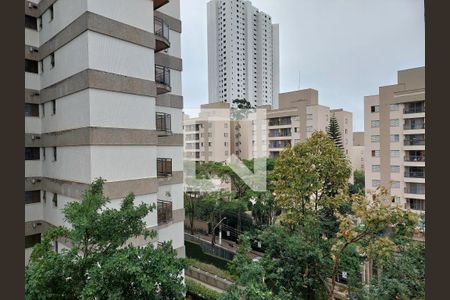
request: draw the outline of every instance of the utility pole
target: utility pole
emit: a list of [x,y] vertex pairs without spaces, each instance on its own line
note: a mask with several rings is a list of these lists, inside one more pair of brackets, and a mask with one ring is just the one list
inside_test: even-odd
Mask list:
[[[215,230],[223,221],[227,219],[227,217],[223,217],[214,227],[212,231],[213,235],[211,243],[213,247],[215,244]],[[221,230],[219,230],[219,231],[219,243],[221,246],[222,234]]]

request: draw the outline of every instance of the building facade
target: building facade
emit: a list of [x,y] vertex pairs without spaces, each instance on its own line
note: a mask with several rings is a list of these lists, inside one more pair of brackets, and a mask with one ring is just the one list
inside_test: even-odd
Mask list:
[[279,109],[269,109],[267,112],[267,134],[268,145],[266,157],[277,157],[285,147],[296,144],[309,138],[314,131],[322,131],[326,132],[331,116],[334,116],[337,120],[341,133],[344,152],[349,159],[352,153],[353,141],[352,113],[341,109],[333,109],[319,104],[318,90],[313,89],[306,89],[284,93],[279,94]]
[[[135,203],[156,204],[157,208],[145,218],[148,227],[157,231],[157,237],[151,241],[140,238],[130,241],[136,245],[170,241],[180,256],[184,256],[184,236],[182,106],[181,72],[182,68],[180,41],[181,28],[179,0],[78,0],[62,0],[40,1],[25,1],[25,262],[27,262],[33,245],[40,241],[42,233],[48,228],[65,224],[62,210],[67,203],[80,200],[85,189],[93,180],[100,177],[106,180],[104,191],[111,201],[110,206],[118,208],[123,198],[131,191],[136,195]],[[59,241],[55,247],[60,250],[68,246]]]
[[366,189],[375,190],[380,184],[390,191],[392,203],[414,211],[425,212],[425,67],[410,69],[398,71],[398,83],[390,86],[383,86],[379,88],[379,95],[366,96],[364,101],[365,121],[365,179]]
[[353,148],[351,157],[352,159],[352,166],[353,170],[358,170],[363,172],[365,171],[364,162],[364,132],[354,132],[353,135]]
[[254,7],[249,0],[211,0],[207,5],[208,47],[208,70],[209,102],[226,102],[230,103],[235,99],[245,99],[250,102],[252,106],[271,105],[278,108],[279,78],[279,30],[278,25],[273,24],[270,16]]

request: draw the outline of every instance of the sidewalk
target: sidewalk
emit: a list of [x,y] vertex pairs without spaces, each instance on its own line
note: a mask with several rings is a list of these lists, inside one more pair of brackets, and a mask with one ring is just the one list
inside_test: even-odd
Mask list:
[[[238,245],[237,243],[228,240],[222,239],[222,243],[220,245],[218,236],[216,234],[215,245],[216,245],[220,246],[225,249],[230,251],[236,253]],[[204,235],[206,234],[195,233],[194,236],[201,239],[211,245],[212,235]],[[252,258],[261,257],[265,254],[252,249],[249,254]],[[185,231],[185,234],[190,234],[189,232]]]

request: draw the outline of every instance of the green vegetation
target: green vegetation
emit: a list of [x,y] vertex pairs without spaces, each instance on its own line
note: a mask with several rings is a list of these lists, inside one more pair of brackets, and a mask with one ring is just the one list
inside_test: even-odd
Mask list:
[[219,268],[211,264],[209,264],[196,260],[197,259],[188,258],[187,261],[188,265],[192,266],[209,273],[212,274],[216,275],[219,277],[226,279],[230,281],[234,281],[237,279],[231,273],[221,268]]
[[186,284],[187,292],[191,294],[199,297],[206,300],[216,300],[220,299],[221,293],[218,292],[209,288],[202,284],[189,278],[185,279]]
[[[98,179],[92,183],[83,195],[83,200],[67,204],[64,210],[65,217],[70,227],[56,227],[46,231],[41,242],[34,247],[30,261],[25,270],[25,291],[26,299],[183,299],[185,290],[180,274],[186,265],[183,259],[178,259],[170,243],[164,243],[156,249],[151,243],[143,247],[134,247],[126,242],[136,236],[153,237],[154,233],[147,230],[143,218],[155,207],[144,204],[134,206],[134,195],[130,194],[123,200],[120,209],[107,208],[108,199],[103,195],[103,179]],[[54,251],[54,242],[63,239],[73,246],[68,250]]]
[[353,174],[354,179],[354,183],[349,185],[349,190],[350,194],[364,193],[365,185],[365,178],[364,171],[359,170],[355,170]]
[[342,138],[341,133],[339,126],[339,125],[335,116],[331,116],[329,123],[329,125],[326,130],[327,130],[328,137],[333,141],[338,148],[342,150],[343,148]]
[[[411,239],[418,225],[418,219],[415,214],[387,205],[389,196],[386,190],[378,189],[370,198],[370,204],[363,193],[349,194],[347,182],[351,171],[350,164],[336,145],[325,133],[316,132],[308,140],[284,150],[280,156],[273,171],[274,203],[281,213],[276,224],[267,226],[255,233],[248,232],[240,237],[240,244],[230,269],[237,278],[236,282],[222,298],[227,300],[250,299],[333,299],[333,292],[337,280],[344,280],[351,295],[359,299],[424,299],[424,266],[423,245]],[[366,260],[372,261],[377,270],[375,278],[365,284],[360,277],[361,265]],[[265,250],[264,256],[257,262],[252,261],[249,255],[251,243],[256,240],[261,241]]]

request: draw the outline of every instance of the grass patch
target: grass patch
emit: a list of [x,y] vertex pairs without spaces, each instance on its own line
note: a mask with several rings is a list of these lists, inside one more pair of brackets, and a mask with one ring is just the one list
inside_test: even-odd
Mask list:
[[188,293],[195,295],[203,299],[208,300],[216,300],[220,299],[221,293],[218,292],[214,290],[210,289],[203,285],[189,278],[186,278],[185,280]]

